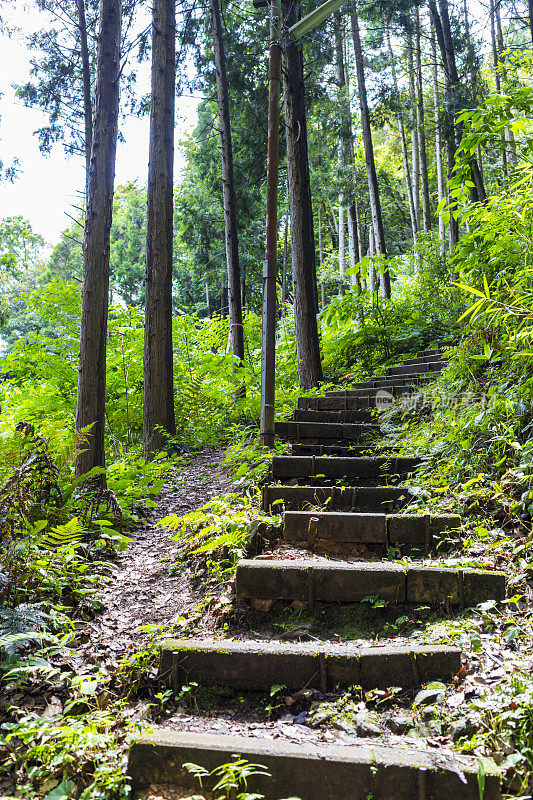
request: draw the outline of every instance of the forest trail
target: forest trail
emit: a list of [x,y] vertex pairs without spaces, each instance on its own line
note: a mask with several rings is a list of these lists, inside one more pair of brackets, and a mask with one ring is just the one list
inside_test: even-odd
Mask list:
[[[404,482],[416,468],[417,462],[379,447],[379,406],[384,397],[390,403],[417,390],[445,364],[439,351],[425,351],[379,378],[321,398],[302,398],[292,421],[277,424],[276,433],[292,442],[292,455],[273,457],[272,483],[263,490],[264,511],[284,506],[283,540],[254,559],[242,559],[236,568],[234,609],[222,632],[202,630],[196,638],[170,640],[163,645],[160,679],[179,698],[188,693],[194,702],[192,707],[180,706],[165,719],[164,727],[145,733],[130,751],[129,770],[135,792],[148,790],[148,797],[181,797],[176,785],[195,786],[181,765],[190,762],[211,770],[231,761],[234,754],[266,767],[271,777],[253,776],[247,788],[273,800],[290,796],[309,800],[382,800],[394,796],[396,800],[479,800],[481,773],[484,800],[497,800],[502,794],[496,765],[455,752],[432,716],[432,706],[450,688],[457,708],[478,668],[456,643],[442,645],[442,632],[431,635],[431,621],[449,618],[466,607],[505,597],[505,574],[473,568],[438,551],[443,542],[457,551],[460,517],[403,511],[413,497]],[[396,693],[410,701],[426,721],[424,736],[408,735],[412,727],[406,712],[368,713],[376,699],[394,699]],[[356,715],[337,724],[337,733],[322,727],[338,701]],[[408,633],[392,623],[403,610],[412,625]],[[204,709],[198,706],[193,687],[203,691]],[[309,711],[314,700],[323,701],[322,711]]]
[[188,580],[181,573],[173,577],[169,568],[179,557],[180,545],[170,538],[169,529],[155,524],[170,513],[185,514],[201,507],[213,497],[227,491],[230,485],[221,468],[224,452],[223,448],[203,450],[185,458],[183,467],[177,469],[161,490],[156,508],[149,512],[145,525],[131,534],[132,541],[124,552],[120,553],[112,566],[112,574],[106,582],[101,598],[103,612],[87,624],[85,631],[87,642],[80,650],[79,660],[87,663],[97,655],[100,666],[112,665],[117,658],[137,650],[150,637],[138,629],[146,625],[159,625],[171,627],[176,618],[186,614],[196,606],[198,599]]

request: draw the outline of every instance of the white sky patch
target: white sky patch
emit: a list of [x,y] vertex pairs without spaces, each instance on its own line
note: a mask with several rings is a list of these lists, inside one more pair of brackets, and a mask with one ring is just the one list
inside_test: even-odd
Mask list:
[[[40,153],[34,131],[48,122],[47,115],[36,109],[26,108],[15,95],[13,83],[22,84],[29,79],[31,51],[27,49],[24,39],[19,33],[10,37],[0,35],[0,158],[6,167],[17,157],[21,165],[21,175],[13,183],[1,182],[0,187],[0,218],[21,215],[30,221],[34,229],[50,243],[56,243],[60,233],[71,221],[67,215],[76,216],[84,185],[84,161],[78,157],[67,157],[61,143],[56,144],[48,157]],[[128,117],[120,126],[125,142],[118,142],[115,185],[137,180],[142,184],[146,183],[148,166],[149,117],[139,118]],[[176,152],[175,173],[178,180],[183,170],[184,160],[179,150],[179,141],[196,123],[198,98],[182,97],[176,99]],[[149,61],[140,65],[137,85],[140,92],[149,91]],[[27,19],[22,16],[23,9],[19,6],[12,14],[12,23],[28,29]],[[32,6],[33,25],[41,23],[44,17]]]

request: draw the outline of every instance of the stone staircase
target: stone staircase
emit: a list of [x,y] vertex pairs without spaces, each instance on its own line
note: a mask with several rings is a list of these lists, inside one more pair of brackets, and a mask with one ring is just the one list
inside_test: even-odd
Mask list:
[[[234,591],[238,602],[267,609],[280,602],[323,608],[359,603],[370,596],[399,609],[419,604],[455,610],[506,597],[505,575],[501,572],[439,566],[437,555],[444,542],[449,547],[459,542],[460,517],[404,512],[414,495],[408,486],[398,486],[416,470],[419,461],[382,451],[374,454],[379,433],[379,401],[385,394],[394,399],[416,390],[436,376],[445,363],[440,350],[428,350],[392,369],[384,376],[320,397],[302,397],[291,421],[276,423],[276,434],[292,441],[292,454],[272,458],[272,482],[263,488],[263,510],[267,513],[283,513],[282,544],[267,557],[242,559],[237,566]],[[152,784],[194,785],[183,764],[192,762],[210,770],[232,760],[234,754],[265,766],[271,777],[253,776],[246,790],[264,794],[267,800],[294,797],[312,800],[479,800],[479,760],[441,749],[420,748],[398,742],[390,744],[354,738],[349,744],[295,743],[282,737],[222,735],[162,728],[142,735],[131,748],[128,768],[135,792]],[[251,631],[246,638],[168,640],[163,647],[160,672],[162,683],[177,692],[190,681],[204,687],[221,687],[240,693],[270,691],[272,686],[283,685],[289,693],[312,689],[324,695],[358,685],[364,691],[398,686],[412,691],[431,681],[451,682],[461,669],[464,657],[459,647],[444,645],[353,643],[333,635],[326,641],[290,642],[259,636]],[[484,800],[501,798],[500,776],[493,763],[483,759]]]

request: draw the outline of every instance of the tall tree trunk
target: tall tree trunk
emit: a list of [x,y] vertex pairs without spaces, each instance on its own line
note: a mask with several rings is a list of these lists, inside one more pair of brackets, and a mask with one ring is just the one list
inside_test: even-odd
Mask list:
[[338,170],[341,188],[338,194],[339,238],[339,247],[338,252],[340,284],[340,293],[344,294],[346,287],[345,271],[346,267],[345,254],[345,236],[346,232],[345,217],[345,201],[343,187],[347,162],[347,139],[348,135],[346,113],[346,89],[344,56],[343,52],[342,19],[340,13],[336,12],[334,16],[334,27],[335,43],[338,101],[339,126],[338,133]]
[[323,247],[322,224],[322,202],[319,202],[318,207],[318,231],[319,253],[319,263],[320,285],[320,301],[322,310],[325,308],[326,302],[324,281],[322,277],[323,257]]
[[412,188],[417,230],[421,230],[420,199],[420,157],[419,134],[417,120],[417,110],[415,76],[414,51],[413,38],[410,33],[407,38],[408,74],[411,114],[411,142],[412,164]]
[[[301,50],[294,42],[286,41],[283,50],[284,68],[283,77],[291,230],[291,244],[294,308],[299,380],[301,388],[310,389],[322,382],[322,370],[316,313],[318,308],[315,247],[310,183],[303,69],[303,58]],[[296,22],[297,17],[295,4],[284,0],[283,5],[285,25],[289,27]]]
[[[369,291],[372,295],[377,290],[376,281],[376,275],[374,263],[370,262],[368,268],[368,285]],[[369,227],[369,236],[368,255],[372,257],[375,253],[375,240],[374,229],[371,224]]]
[[[386,250],[385,237],[373,147],[372,137],[364,71],[363,58],[356,4],[354,3],[351,15],[351,21],[357,76],[363,138],[372,221],[375,238],[375,246],[378,254],[386,256]],[[381,295],[387,298],[391,297],[390,276],[388,269],[380,277]]]
[[358,237],[356,210],[354,201],[347,209],[349,253],[349,262],[351,271],[350,280],[350,285],[361,287],[361,279],[360,272],[357,271],[357,267],[361,259]]
[[530,30],[532,41],[533,43],[533,0],[528,0],[528,14]]
[[417,121],[419,152],[422,204],[422,215],[424,231],[428,233],[431,229],[431,211],[429,185],[425,129],[425,120],[422,71],[421,42],[421,30],[419,9],[416,7],[416,44],[415,50],[416,66],[416,99]]
[[84,262],[81,311],[80,348],[76,411],[76,426],[77,432],[92,425],[81,448],[77,452],[75,468],[77,477],[83,475],[94,467],[105,467],[105,416],[106,354],[109,282],[110,235],[118,126],[121,28],[122,10],[121,0],[101,0],[99,26],[95,99],[95,109],[84,238]]
[[[353,190],[352,188],[353,201],[348,205],[346,218],[348,231],[348,240],[353,242],[353,256],[356,260],[354,265],[350,259],[350,266],[353,268],[358,264],[362,257],[362,250],[360,240],[360,233],[357,213],[356,208],[357,203],[356,199],[357,193],[357,167],[355,157],[352,123],[351,93],[348,63],[347,45],[345,31],[343,26],[342,33],[343,54],[345,73],[346,96],[347,144],[346,154],[347,160],[352,167]],[[361,288],[361,277],[360,272],[350,275],[350,285],[357,285]]]
[[281,299],[282,307],[281,311],[283,316],[286,312],[285,306],[287,299],[287,276],[288,254],[288,225],[289,215],[285,214],[284,235],[283,263],[282,274],[282,294]]
[[[413,241],[416,245],[418,230],[417,220],[414,203],[413,190],[411,179],[410,169],[403,115],[400,106],[397,113],[398,127],[399,131],[405,184],[410,216]],[[387,43],[393,79],[394,90],[400,105],[400,92],[391,40],[389,27],[387,25],[386,30]]]
[[[455,163],[456,144],[455,127],[451,110],[453,99],[453,86],[458,82],[458,78],[452,41],[449,29],[449,19],[447,13],[447,5],[446,0],[439,0],[439,7],[445,6],[446,15],[448,19],[447,34],[445,37],[443,20],[437,9],[436,0],[428,0],[429,7],[442,60],[445,76],[445,98],[447,134],[446,139],[447,167],[447,176],[449,181],[453,175],[453,167]],[[459,228],[457,220],[451,214],[449,226],[449,246],[450,254],[454,250],[459,238]]]
[[175,0],[153,0],[152,13],[152,66],[150,132],[147,202],[146,293],[145,310],[143,437],[144,454],[148,459],[165,445],[165,434],[174,435],[176,431],[174,401],[172,326],[173,202],[175,75]]
[[219,117],[219,125],[222,160],[222,175],[226,257],[228,278],[228,294],[230,325],[231,349],[234,356],[241,364],[244,358],[244,336],[242,320],[242,306],[240,282],[240,273],[234,171],[226,63],[219,0],[209,0],[213,37]]
[[[434,111],[435,145],[436,162],[437,184],[437,198],[439,204],[445,195],[442,149],[442,144],[439,91],[437,54],[434,25],[431,26],[431,41],[433,68],[433,89]],[[439,237],[444,246],[445,238],[445,226],[442,212],[438,215]]]
[[205,287],[206,293],[206,297],[207,317],[210,318],[211,316],[210,300],[209,293],[209,286],[207,281],[206,280]]
[[86,175],[85,173],[85,200],[87,205],[92,141],[92,108],[91,85],[89,56],[85,9],[85,0],[77,0],[78,25],[80,40],[80,49],[82,69],[82,79],[84,111],[85,149]]

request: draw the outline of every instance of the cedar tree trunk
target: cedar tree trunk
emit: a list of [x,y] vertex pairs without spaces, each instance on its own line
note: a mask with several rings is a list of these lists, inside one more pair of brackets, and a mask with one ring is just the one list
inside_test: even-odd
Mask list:
[[84,263],[81,308],[80,347],[76,413],[76,431],[92,426],[86,434],[82,447],[77,452],[75,468],[76,476],[84,475],[94,467],[105,467],[105,419],[106,351],[109,285],[110,234],[118,127],[122,0],[101,0],[98,41],[94,123],[88,186],[87,208],[84,236]]
[[143,441],[145,458],[149,458],[164,446],[165,434],[174,435],[176,431],[174,401],[172,328],[173,192],[175,77],[175,0],[153,0],[152,17],[152,64],[150,133],[148,180],[145,324],[144,363]]
[[[316,313],[318,309],[316,262],[308,151],[302,52],[294,42],[286,41],[283,50],[283,77],[291,233],[291,249],[294,307],[299,381],[301,388],[310,389],[317,386],[322,380],[322,370]],[[283,3],[285,25],[289,27],[296,22],[295,4]]]

